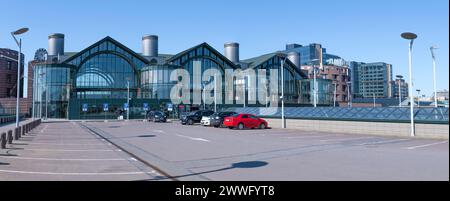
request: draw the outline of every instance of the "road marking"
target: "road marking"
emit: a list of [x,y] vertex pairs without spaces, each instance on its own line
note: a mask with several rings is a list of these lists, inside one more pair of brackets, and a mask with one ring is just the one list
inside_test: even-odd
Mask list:
[[0,158],[13,159],[30,160],[38,160],[55,161],[123,161],[127,159],[120,158],[102,159],[70,159],[52,158],[40,158],[24,157],[6,156],[0,156]]
[[381,141],[371,142],[359,144],[357,144],[358,146],[367,145],[373,145],[387,143],[396,142],[407,141],[410,139],[398,139],[396,140],[389,140]]
[[152,130],[155,132],[160,133],[164,133],[164,131],[162,130]]
[[45,129],[46,130],[48,126],[48,124],[44,126],[44,128],[39,132],[42,133],[43,133]]
[[408,147],[405,149],[413,149],[426,147],[440,144],[448,143],[449,142],[448,140],[446,141],[439,142],[427,144],[416,146]]
[[75,145],[73,146],[78,145],[93,145],[91,146],[97,145],[95,146],[101,145],[105,145],[100,143],[96,144],[82,144],[70,143],[64,144],[66,143],[43,143],[35,142],[33,143],[26,143],[29,144],[35,144],[50,145]]
[[76,152],[95,151],[99,151],[108,152],[113,151],[115,150],[99,149],[79,149],[75,150],[65,149],[25,149],[23,150],[38,151],[54,151],[69,152],[71,151]]
[[353,140],[366,139],[370,139],[374,137],[359,137],[357,138],[343,138],[335,139],[321,140],[319,140],[323,142],[336,141],[342,141]]
[[196,138],[188,136],[177,134],[175,135],[177,136],[190,139],[191,140],[199,141],[210,142],[209,140],[201,138]]
[[131,159],[130,157],[130,160],[137,161],[137,159],[136,159],[132,157]]
[[296,137],[283,137],[286,139],[296,139],[309,138],[313,138],[328,137],[326,136],[300,136]]
[[84,176],[88,175],[90,176],[97,175],[101,176],[108,175],[127,175],[146,174],[151,174],[151,172],[121,172],[103,173],[64,173],[46,172],[41,172],[23,171],[4,170],[2,170],[0,168],[0,172],[10,173],[29,174],[33,174],[52,175],[65,175],[80,176]]

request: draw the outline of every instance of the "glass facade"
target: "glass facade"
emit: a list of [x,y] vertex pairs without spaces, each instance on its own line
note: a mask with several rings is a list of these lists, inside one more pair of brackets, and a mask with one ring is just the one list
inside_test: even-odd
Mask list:
[[[171,73],[177,69],[184,69],[190,74],[190,88],[191,96],[190,104],[186,104],[183,111],[203,107],[204,99],[195,94],[202,94],[204,85],[214,81],[214,76],[207,82],[202,83],[204,72],[214,69],[221,73],[221,99],[218,107],[226,107],[225,79],[227,70],[236,70],[240,68],[206,43],[201,44],[175,55],[160,63],[156,62],[151,62],[109,37],[107,37],[59,63],[44,62],[35,66],[34,77],[34,111],[36,117],[79,119],[107,119],[116,118],[120,115],[126,115],[124,103],[130,102],[130,118],[142,118],[146,115],[143,106],[148,104],[150,108],[167,110],[166,104],[170,103],[170,93],[173,87],[177,82],[170,79]],[[309,104],[308,87],[304,87],[300,81],[304,75],[290,62],[286,62],[284,66],[284,91],[286,104]],[[281,78],[280,65],[284,57],[277,55],[263,61],[257,66],[253,67],[254,71],[265,68],[267,77],[270,77],[271,69],[277,71],[278,77],[278,95],[281,95]],[[252,100],[258,101],[248,91],[253,90],[258,94],[259,82],[247,80],[245,91],[246,104]],[[233,91],[233,104],[243,97]],[[206,104],[206,109],[214,109],[214,103]],[[173,113],[178,113],[178,105],[174,105]],[[209,97],[215,96],[212,89]],[[131,100],[126,100],[129,95]]]
[[[285,62],[283,67],[284,71],[283,80],[284,78],[284,93],[285,103],[300,104],[304,103],[299,95],[301,90],[299,80],[303,79],[300,74],[296,69],[298,69],[294,65],[289,62]],[[279,96],[281,96],[281,89],[282,83],[281,74],[280,69],[281,71],[281,62],[285,59],[278,56],[275,56],[257,66],[254,67],[255,71],[259,69],[266,69],[266,78],[270,78],[271,69],[277,70],[278,88]],[[256,88],[263,87],[265,86],[259,86],[259,82],[256,82]],[[260,79],[258,73],[256,73],[258,79]],[[258,93],[258,90],[255,91]]]
[[75,76],[75,88],[74,92],[77,98],[112,98],[114,99],[127,97],[127,87],[129,81],[129,87],[132,92],[130,96],[134,98],[136,97],[137,81],[137,73],[129,62],[123,58],[114,54],[105,54],[98,54],[90,58],[85,62],[81,64]]
[[68,114],[67,115],[68,102],[70,97],[71,79],[70,75],[73,68],[70,65],[58,64],[56,65],[39,65],[35,66],[34,71],[33,97],[34,111],[35,116],[42,118],[46,117],[51,118],[67,118]]

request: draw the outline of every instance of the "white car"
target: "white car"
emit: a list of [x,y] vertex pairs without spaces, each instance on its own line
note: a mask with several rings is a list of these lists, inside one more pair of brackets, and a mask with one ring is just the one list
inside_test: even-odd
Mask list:
[[203,116],[201,120],[200,124],[204,126],[210,126],[210,117],[208,116]]

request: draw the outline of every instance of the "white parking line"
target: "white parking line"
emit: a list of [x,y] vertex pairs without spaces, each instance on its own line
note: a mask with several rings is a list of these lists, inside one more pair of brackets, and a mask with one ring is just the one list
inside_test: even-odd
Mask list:
[[79,143],[81,144],[71,143],[43,143],[35,142],[33,143],[26,143],[30,145],[33,144],[35,144],[40,145],[38,144],[45,145],[65,145],[63,146],[67,145],[71,146],[71,145],[75,146],[76,145],[87,145],[92,146],[96,145],[94,146],[105,145],[100,143],[96,144],[83,144]]
[[49,124],[45,125],[44,128],[39,132],[42,133],[47,129],[48,125]]
[[0,172],[10,173],[29,174],[54,175],[62,175],[81,176],[87,176],[87,175],[91,176],[100,175],[98,176],[111,175],[127,175],[146,174],[151,174],[151,172],[121,172],[103,173],[65,173],[47,172],[41,172],[23,171],[4,170],[2,170],[0,168]]
[[56,151],[67,152],[86,152],[90,151],[95,152],[110,152],[115,150],[101,149],[78,149],[74,150],[66,149],[23,149],[22,151],[26,150],[35,151],[49,151],[49,152],[53,151],[58,152]]
[[343,138],[335,139],[321,140],[319,140],[323,142],[336,141],[342,141],[353,140],[366,139],[370,139],[374,137],[359,137],[357,138]]
[[379,141],[364,143],[360,144],[356,144],[359,146],[368,145],[373,145],[386,143],[399,142],[403,141],[407,141],[410,139],[397,139],[395,140],[391,140]]
[[286,139],[296,139],[311,138],[316,138],[325,137],[329,137],[327,136],[297,136],[295,137],[283,137]]
[[188,136],[177,134],[176,135],[176,136],[190,139],[191,140],[199,141],[210,142],[209,140],[201,138],[196,138]]
[[433,143],[421,145],[418,146],[406,147],[406,149],[413,149],[426,147],[440,144],[448,143],[450,141],[446,140],[448,141],[444,141]]
[[162,130],[152,130],[155,132],[160,133],[164,133],[164,131]]
[[0,156],[0,158],[11,159],[29,160],[37,160],[54,161],[123,161],[128,159],[119,158],[103,159],[79,159],[81,158],[75,159],[71,159],[53,158],[40,158],[24,157],[6,156]]

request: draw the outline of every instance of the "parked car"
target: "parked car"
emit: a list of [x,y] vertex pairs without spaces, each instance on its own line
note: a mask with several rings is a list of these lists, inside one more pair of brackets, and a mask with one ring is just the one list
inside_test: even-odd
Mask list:
[[227,117],[238,114],[235,112],[218,112],[211,115],[210,120],[210,125],[215,127],[217,128],[223,126],[224,118]]
[[197,111],[186,114],[181,115],[181,124],[185,125],[185,124],[189,125],[193,125],[195,123],[200,123],[203,116],[210,116],[215,112],[208,110],[200,110],[198,111]]
[[147,116],[147,117],[149,121],[158,122],[167,122],[167,116],[164,112],[160,111],[150,111]]
[[268,128],[268,124],[264,119],[256,117],[255,115],[249,114],[236,114],[236,115],[225,117],[224,121],[224,125],[230,129],[237,128],[241,130],[245,128],[258,128],[263,129]]
[[211,117],[209,116],[203,116],[201,120],[200,124],[204,126],[210,126],[210,121]]

